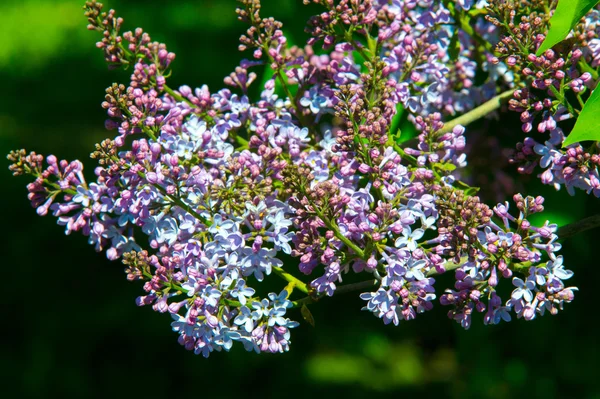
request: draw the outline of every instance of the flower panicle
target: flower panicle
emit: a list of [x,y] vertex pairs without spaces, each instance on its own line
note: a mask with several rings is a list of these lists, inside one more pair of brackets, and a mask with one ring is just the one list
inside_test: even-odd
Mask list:
[[[594,84],[578,69],[581,58],[592,63],[593,54],[572,49],[566,55],[555,51],[531,57],[541,39],[537,30],[547,22],[538,0],[523,3],[491,1],[486,12],[484,2],[333,1],[313,0],[326,10],[309,21],[310,38],[304,47],[289,47],[280,22],[262,17],[260,0],[242,0],[236,15],[250,26],[240,40],[239,50],[253,50],[254,61],[244,60],[224,80],[225,88],[212,92],[207,86],[170,88],[165,84],[174,56],[141,29],[121,34],[122,20],[93,0],[85,6],[90,29],[103,33],[98,45],[110,66],[132,66],[130,83],[110,85],[101,104],[109,116],[105,126],[117,134],[97,144],[92,156],[97,162],[94,183],[84,180],[81,163],[63,161],[20,150],[8,155],[14,175],[29,174],[36,180],[28,186],[30,200],[41,215],[51,211],[67,234],[81,232],[95,249],[123,262],[128,280],[142,282],[143,293],[135,302],[171,316],[171,326],[183,347],[204,356],[239,345],[250,351],[274,353],[289,351],[295,307],[305,308],[322,299],[359,287],[366,309],[387,324],[399,325],[433,308],[435,300],[450,308],[449,317],[469,329],[473,313],[483,313],[483,323],[495,324],[515,316],[529,320],[547,313],[554,314],[573,299],[576,288],[563,283],[574,274],[563,266],[556,224],[531,225],[530,216],[543,210],[543,198],[514,195],[511,213],[508,202],[489,207],[464,180],[468,151],[465,127],[457,122],[445,130],[447,120],[483,106],[501,90],[516,89],[508,107],[520,113],[525,124],[544,118],[540,132],[552,135],[545,146],[527,138],[515,158],[528,171],[538,155],[556,177],[560,166],[564,177],[554,183],[591,188],[598,157],[574,146],[559,154],[561,136],[553,123],[572,117],[573,95],[584,95]],[[272,69],[255,99],[247,87],[258,79],[252,68],[267,63]],[[283,289],[260,296],[257,285],[270,278],[280,278]],[[436,275],[454,273],[453,287],[440,287]],[[365,280],[357,285],[345,284],[347,274],[360,274]],[[551,88],[569,87],[569,98],[558,98]],[[312,47],[322,39],[326,52],[321,54]],[[463,22],[475,10],[473,28]],[[585,33],[586,46],[591,47],[595,36]],[[505,288],[511,283],[511,297],[502,299]],[[496,55],[489,43],[499,42]],[[411,124],[416,135],[407,139]]]

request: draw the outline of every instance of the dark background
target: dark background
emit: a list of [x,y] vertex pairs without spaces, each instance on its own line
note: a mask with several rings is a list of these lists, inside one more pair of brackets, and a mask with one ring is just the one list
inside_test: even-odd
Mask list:
[[[477,314],[470,330],[464,331],[446,316],[446,309],[437,304],[434,310],[398,327],[386,326],[369,313],[359,311],[364,303],[354,294],[332,299],[312,307],[316,328],[303,324],[292,333],[291,352],[281,355],[245,353],[237,344],[230,353],[215,353],[207,360],[181,348],[169,326],[170,316],[135,306],[134,300],[142,291],[139,284],[126,282],[122,265],[94,252],[81,235],[66,236],[52,217],[39,218],[26,199],[27,178],[12,178],[5,163],[0,170],[2,182],[2,243],[0,384],[3,398],[94,397],[112,398],[213,396],[288,397],[331,395],[353,397],[416,394],[426,397],[487,398],[539,397],[550,398],[600,398],[597,336],[598,290],[597,232],[584,233],[564,243],[565,264],[576,273],[568,283],[579,286],[575,301],[557,316],[546,315],[531,322],[519,320],[486,328]],[[112,134],[103,129],[105,115],[100,106],[105,88],[115,81],[127,83],[129,72],[107,70],[100,51],[93,46],[99,35],[86,30],[80,0],[1,0],[0,5],[0,153],[20,148],[69,159],[83,159],[89,177],[94,165],[88,157],[95,143]],[[125,18],[125,31],[140,26],[177,54],[170,87],[188,84],[194,88],[206,83],[214,92],[222,87],[222,78],[233,70],[242,57],[237,51],[237,39],[246,27],[236,20],[234,0],[186,0],[159,2],[113,0],[105,3]],[[598,201],[579,191],[576,197],[540,185],[534,177],[521,184],[523,194],[546,196],[547,211],[538,222],[547,219],[563,224],[596,212]],[[264,0],[264,12],[283,21],[293,43],[304,42],[303,24],[315,8],[305,8],[300,0]],[[501,140],[508,147],[521,136],[515,115],[503,114],[502,123],[482,121],[468,131],[467,141]],[[491,185],[499,171],[478,170],[476,180]],[[493,204],[499,194],[490,188],[483,195]]]

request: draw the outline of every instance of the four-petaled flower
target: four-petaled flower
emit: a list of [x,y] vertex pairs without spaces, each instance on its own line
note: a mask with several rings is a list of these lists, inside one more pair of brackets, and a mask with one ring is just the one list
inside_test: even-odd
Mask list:
[[402,231],[403,237],[399,237],[395,242],[395,246],[398,248],[402,248],[406,247],[410,251],[414,251],[417,247],[417,241],[423,237],[425,231],[422,229],[417,229],[413,232],[410,227],[406,226]]
[[517,287],[512,293],[511,297],[516,300],[523,298],[527,302],[531,302],[533,299],[533,295],[532,290],[534,290],[536,286],[535,279],[528,278],[524,281],[517,277],[513,277],[513,285]]

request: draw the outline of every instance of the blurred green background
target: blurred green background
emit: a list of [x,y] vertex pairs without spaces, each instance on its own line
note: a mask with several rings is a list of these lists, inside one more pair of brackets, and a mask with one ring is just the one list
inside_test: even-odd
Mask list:
[[[66,236],[52,217],[39,218],[26,200],[26,179],[10,177],[7,160],[1,170],[3,213],[2,268],[0,378],[3,398],[161,397],[190,395],[285,397],[336,395],[347,398],[415,394],[427,397],[474,398],[600,398],[596,312],[598,283],[597,232],[583,234],[564,243],[565,264],[576,272],[570,283],[579,287],[575,301],[557,316],[546,316],[529,323],[520,320],[494,327],[485,327],[479,314],[468,332],[446,318],[446,309],[437,304],[434,310],[398,327],[388,326],[361,309],[363,302],[355,294],[332,299],[312,308],[317,328],[304,324],[293,332],[291,352],[281,355],[252,355],[235,346],[231,353],[215,353],[207,360],[179,347],[168,316],[135,306],[134,299],[142,292],[139,284],[126,282],[121,264],[108,262],[102,254],[96,254],[82,236]],[[129,72],[107,70],[101,54],[94,46],[98,34],[86,31],[80,0],[1,0],[0,5],[0,78],[3,93],[0,99],[0,153],[23,147],[44,154],[54,153],[60,158],[83,160],[89,176],[94,164],[87,158],[94,144],[110,134],[103,129],[105,115],[100,106],[105,88],[115,81],[127,83]],[[125,18],[125,30],[140,26],[177,54],[170,86],[207,84],[215,91],[222,87],[222,80],[243,57],[237,51],[237,39],[246,27],[235,19],[235,0],[181,0],[162,2],[113,0],[105,2]],[[547,196],[545,218],[563,224],[597,212],[599,201],[580,192],[575,198],[540,185],[534,177],[521,185],[525,194]],[[263,0],[265,13],[282,20],[295,43],[304,41],[303,26],[309,15],[320,9],[302,6],[302,0]],[[501,132],[495,122],[479,122],[480,136],[495,134],[510,143],[521,137],[515,115],[504,115]],[[494,180],[480,173],[478,181]],[[484,194],[493,202],[494,192]]]

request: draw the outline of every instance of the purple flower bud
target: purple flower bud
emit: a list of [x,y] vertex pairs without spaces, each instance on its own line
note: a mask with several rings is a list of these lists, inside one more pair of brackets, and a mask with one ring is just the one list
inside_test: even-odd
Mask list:
[[150,146],[150,150],[154,157],[156,157],[160,154],[162,149],[160,144],[156,143],[152,143]]
[[492,287],[496,287],[498,284],[498,279],[497,274],[496,267],[493,267],[491,271],[491,272],[490,276],[488,280],[488,284]]
[[483,313],[486,309],[486,307],[484,303],[480,301],[476,303],[476,310],[481,313],[482,311]]
[[535,317],[535,308],[529,304],[527,304],[523,312],[523,317],[528,321],[533,320]]
[[554,179],[554,176],[551,169],[546,169],[540,176],[540,178],[543,184],[551,184]]
[[170,303],[168,307],[168,311],[173,314],[174,314],[178,313],[181,307],[187,303],[187,302],[185,299],[184,301],[178,302],[174,302]]
[[365,174],[369,172],[372,169],[366,164],[362,163],[358,168],[358,169],[360,172]]
[[592,78],[592,75],[588,72],[584,72],[580,77],[580,78],[584,83],[588,83]]
[[374,256],[371,256],[367,261],[367,268],[370,270],[375,270],[377,267],[377,263],[378,263]]

